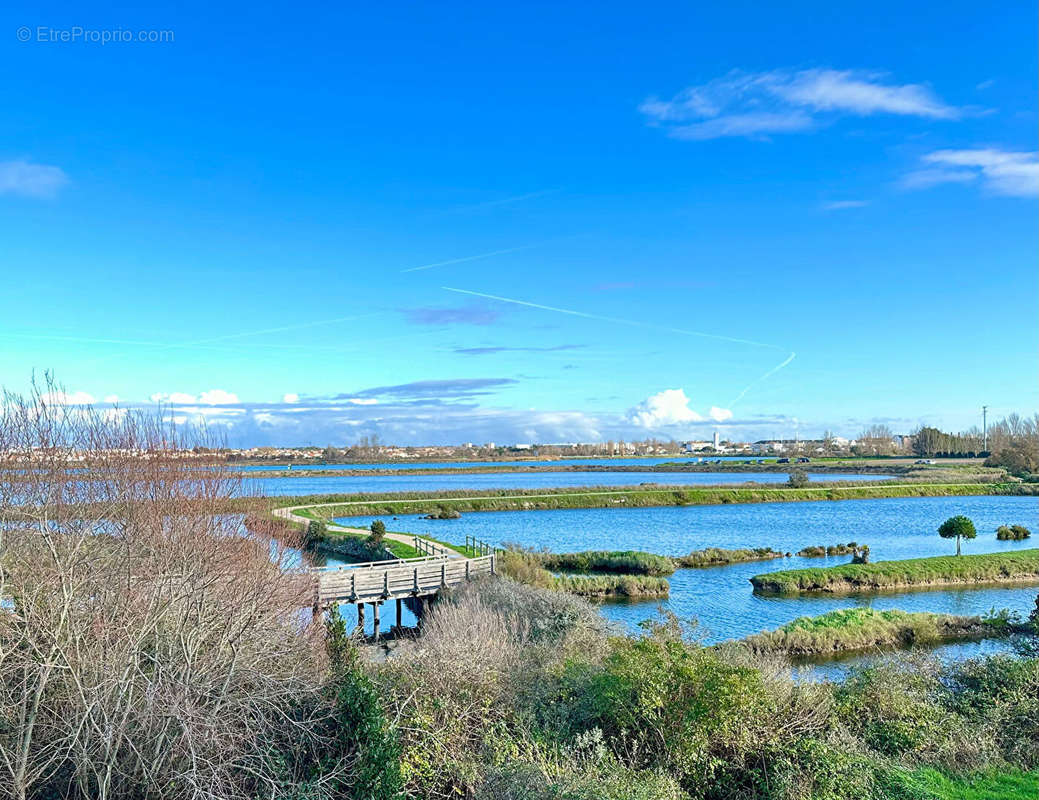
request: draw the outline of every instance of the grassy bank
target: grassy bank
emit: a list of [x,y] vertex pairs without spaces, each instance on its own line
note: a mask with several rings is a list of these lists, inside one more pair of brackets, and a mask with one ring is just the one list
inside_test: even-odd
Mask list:
[[1039,548],[1014,552],[974,555],[937,557],[878,562],[871,564],[848,564],[826,568],[814,568],[780,571],[756,576],[750,579],[755,591],[770,594],[793,594],[817,592],[844,593],[900,588],[921,588],[979,584],[1039,582]]
[[[519,549],[508,549],[499,554],[498,569],[505,576],[526,585],[588,597],[604,598],[609,597],[641,598],[666,597],[670,590],[670,584],[665,578],[644,574],[554,574],[545,565],[545,554]],[[588,559],[588,563],[597,563],[592,559]]]
[[784,557],[784,553],[767,548],[726,549],[713,547],[694,551],[674,559],[677,566],[687,568],[696,568],[722,566],[737,563],[768,560]]
[[742,641],[754,651],[801,655],[821,655],[883,647],[906,646],[917,644],[932,644],[1007,635],[1011,630],[1005,625],[988,624],[979,617],[946,615],[923,612],[909,613],[898,610],[880,611],[868,608],[850,608],[831,612],[820,616],[799,618],[775,630],[750,636]]
[[948,483],[936,484],[888,482],[882,484],[848,485],[828,484],[799,488],[781,486],[699,487],[677,486],[655,486],[647,488],[613,487],[590,487],[557,489],[465,490],[411,493],[336,495],[317,495],[270,498],[242,498],[238,511],[274,503],[278,506],[307,506],[310,513],[327,519],[339,516],[369,516],[430,513],[445,505],[460,512],[670,506],[812,501],[944,496],[1017,495],[1039,495],[1039,484],[1007,483]]
[[574,572],[615,573],[633,575],[666,576],[675,572],[675,561],[668,557],[640,551],[584,551],[571,553],[545,553],[539,554],[542,566],[551,571],[558,572]]

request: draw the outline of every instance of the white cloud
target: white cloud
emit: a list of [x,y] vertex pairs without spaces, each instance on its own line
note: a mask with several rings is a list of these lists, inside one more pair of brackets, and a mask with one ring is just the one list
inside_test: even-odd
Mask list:
[[653,428],[693,422],[702,421],[704,418],[688,407],[690,401],[683,389],[668,389],[651,396],[634,408],[630,409],[628,413],[628,419],[634,424],[642,427]]
[[33,197],[53,197],[68,181],[68,177],[59,167],[32,163],[24,160],[0,162],[0,194],[15,194]]
[[217,405],[236,404],[240,402],[236,394],[219,389],[214,389],[202,393],[199,398],[200,403],[208,405]]
[[1022,152],[1006,151],[994,148],[935,151],[922,157],[922,161],[932,166],[906,174],[901,183],[906,188],[926,188],[940,184],[953,182],[964,183],[980,181],[983,188],[995,194],[1010,196],[1027,197],[1039,195],[1039,155],[1035,152]]
[[152,402],[165,404],[180,405],[194,404],[198,401],[196,397],[187,393],[177,392],[172,393],[156,392],[149,397]]
[[731,410],[712,406],[709,412],[710,419],[720,422],[728,420],[733,417],[733,413]]
[[119,396],[116,394],[109,394],[104,397],[104,403],[117,403],[119,400]]
[[73,405],[89,405],[96,402],[95,397],[84,391],[65,392],[60,390],[44,393],[41,398],[43,404],[68,406]]
[[374,398],[349,398],[347,402],[354,405],[374,405],[378,404],[378,399]]
[[654,124],[665,126],[672,137],[699,140],[731,136],[762,137],[775,133],[788,133],[806,130],[839,115],[867,116],[879,113],[935,119],[954,119],[962,115],[962,110],[944,104],[928,87],[918,84],[888,84],[881,73],[830,69],[809,69],[799,71],[781,70],[753,73],[734,72],[704,84],[686,88],[668,101],[650,97],[640,105],[640,111]]
[[283,395],[282,402],[290,404],[294,404],[299,402],[299,395],[296,393],[287,393]]
[[843,200],[824,203],[822,207],[825,210],[843,210],[868,206],[868,201],[858,200]]
[[207,405],[219,405],[238,404],[240,400],[236,394],[219,389],[213,389],[202,393],[197,396],[181,392],[165,393],[154,393],[149,398],[154,402],[181,406],[198,404]]

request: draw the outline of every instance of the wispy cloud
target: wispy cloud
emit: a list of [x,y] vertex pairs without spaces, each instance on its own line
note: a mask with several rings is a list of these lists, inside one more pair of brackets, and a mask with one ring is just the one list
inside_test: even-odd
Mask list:
[[570,344],[546,347],[524,346],[495,346],[460,348],[456,348],[454,352],[459,354],[470,355],[488,355],[506,352],[557,352],[574,350],[584,348],[586,345]]
[[14,194],[31,197],[46,198],[55,196],[69,181],[68,177],[62,169],[56,166],[36,164],[23,160],[0,162],[0,194]]
[[1039,196],[1039,153],[1007,151],[995,148],[944,150],[932,152],[922,157],[922,161],[929,166],[906,174],[901,182],[903,187],[911,189],[921,189],[947,183],[979,183],[985,190],[998,195],[1021,197]]
[[485,326],[492,324],[500,318],[500,312],[481,306],[471,305],[462,307],[446,308],[428,307],[409,309],[402,309],[409,322],[420,325],[437,326],[460,324]]
[[522,246],[492,251],[485,253],[449,259],[404,269],[400,270],[401,273],[407,273],[426,270],[438,267],[470,262],[490,258],[496,256],[519,252],[535,248],[539,244],[532,244]]
[[557,193],[562,190],[556,188],[547,189],[524,193],[522,194],[465,205],[448,209],[443,213],[461,213],[512,204],[521,202]]
[[753,73],[735,71],[704,84],[688,87],[669,100],[649,97],[638,108],[652,124],[664,127],[673,138],[701,140],[732,136],[764,138],[772,134],[806,131],[841,115],[865,116],[887,114],[935,119],[955,119],[963,114],[963,110],[947,105],[923,84],[891,84],[883,73],[832,69],[808,69],[799,71],[781,70]]
[[860,200],[841,200],[824,203],[822,207],[825,210],[844,210],[868,206],[868,201]]
[[430,398],[449,399],[488,394],[491,390],[518,383],[514,378],[474,378],[472,379],[448,379],[417,381],[403,384],[373,387],[346,395],[337,395],[332,399],[353,401],[357,399],[384,396],[399,398]]

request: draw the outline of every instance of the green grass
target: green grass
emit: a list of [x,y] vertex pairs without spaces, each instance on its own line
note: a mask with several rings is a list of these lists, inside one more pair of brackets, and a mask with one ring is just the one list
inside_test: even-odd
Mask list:
[[1006,635],[1007,629],[985,624],[979,617],[965,617],[924,612],[909,613],[895,609],[882,611],[866,608],[851,608],[834,611],[816,617],[801,617],[773,631],[749,636],[743,641],[755,651],[783,653],[793,655],[817,655],[869,649],[876,647],[935,643]]
[[585,597],[665,597],[669,595],[670,585],[665,578],[642,575],[561,575],[555,577],[553,589]]
[[781,571],[754,576],[751,580],[755,591],[773,594],[795,594],[813,592],[828,592],[843,593],[891,588],[940,586],[1039,581],[1039,549],[1028,549],[1015,552],[923,558],[894,561],[883,561],[870,564],[847,564],[826,568],[813,568]]
[[499,572],[512,580],[541,588],[589,597],[664,597],[669,594],[670,584],[665,578],[646,575],[600,574],[569,574],[555,575],[545,567],[542,561],[544,554],[522,549],[508,549],[501,552],[497,561]]
[[766,548],[729,549],[717,548],[707,548],[694,551],[674,559],[678,566],[686,568],[697,568],[719,566],[737,563],[766,560],[784,557],[783,553]]
[[640,551],[585,551],[569,553],[540,553],[542,564],[546,569],[557,572],[578,572],[613,573],[633,575],[663,576],[672,574],[675,570],[675,562],[668,557]]
[[1039,797],[1039,772],[1023,772],[1010,768],[978,775],[962,777],[950,776],[932,769],[921,770],[914,774],[913,782],[921,791],[930,793],[934,800],[1034,800]]
[[[882,484],[825,484],[802,488],[754,485],[719,487],[658,486],[642,489],[623,487],[593,487],[548,489],[457,490],[437,493],[415,492],[386,494],[318,495],[276,498],[277,506],[309,506],[308,512],[324,519],[340,516],[370,516],[429,513],[445,505],[461,512],[487,511],[670,506],[864,499],[898,497],[1002,495],[1039,495],[1039,485],[1019,483],[918,483],[889,481]],[[244,498],[234,503],[244,509],[255,506],[259,501],[254,498]]]

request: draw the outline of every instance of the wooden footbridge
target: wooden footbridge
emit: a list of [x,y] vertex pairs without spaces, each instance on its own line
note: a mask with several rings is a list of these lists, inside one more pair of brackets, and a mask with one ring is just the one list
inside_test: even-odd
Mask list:
[[356,604],[358,611],[358,626],[363,629],[365,604],[372,605],[375,639],[380,635],[380,606],[384,601],[395,600],[397,625],[402,626],[402,605],[406,602],[416,615],[420,615],[424,599],[442,590],[475,578],[496,574],[496,557],[494,552],[470,558],[435,543],[415,537],[415,548],[429,554],[419,557],[314,568],[308,571],[315,577],[314,614],[318,615],[331,606],[342,604]]
[[[498,550],[474,537],[467,535],[464,549],[475,557],[467,557],[460,552],[428,539],[403,533],[386,532],[385,537],[411,546],[423,555],[418,557],[312,568],[307,570],[314,579],[313,611],[316,617],[332,606],[351,603],[357,606],[359,628],[364,629],[365,605],[371,603],[375,636],[379,637],[381,603],[390,600],[396,600],[396,618],[398,627],[402,625],[402,605],[406,603],[416,615],[420,617],[425,600],[445,588],[449,588],[471,579],[496,574]],[[310,522],[310,518],[296,513],[301,510],[342,504],[331,503],[308,506],[281,507],[273,510],[274,515],[304,525]],[[329,531],[365,537],[370,531],[339,525],[329,520],[326,524]]]

